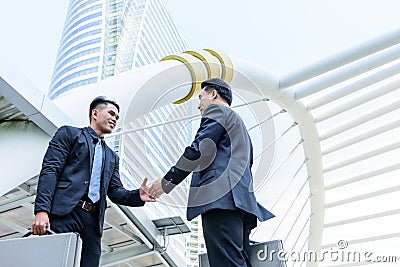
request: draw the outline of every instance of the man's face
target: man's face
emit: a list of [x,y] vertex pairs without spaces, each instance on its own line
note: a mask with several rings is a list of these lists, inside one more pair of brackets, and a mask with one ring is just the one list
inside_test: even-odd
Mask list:
[[119,117],[118,109],[113,105],[111,104],[106,105],[108,106],[101,107],[98,109],[94,109],[92,112],[92,120],[94,123],[94,129],[100,137],[104,135],[105,134],[111,133],[115,128],[117,124]]
[[216,92],[215,90],[210,90],[210,92],[205,91],[207,90],[202,89],[199,95],[199,102],[198,109],[200,110],[201,116],[209,105],[213,103],[215,98]]

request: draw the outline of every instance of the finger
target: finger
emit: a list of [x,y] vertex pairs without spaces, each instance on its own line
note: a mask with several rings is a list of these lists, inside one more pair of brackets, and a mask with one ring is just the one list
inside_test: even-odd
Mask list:
[[41,228],[38,224],[35,228],[35,231],[37,235],[41,235]]
[[144,179],[141,186],[143,187],[144,186],[145,187],[147,183],[148,179],[149,178],[144,178]]
[[36,226],[36,234],[38,235],[42,235],[42,228],[40,226]]
[[37,235],[41,235],[41,227],[39,225],[35,225],[34,230],[34,234]]
[[32,224],[32,231],[34,235],[40,235],[40,227],[39,222],[34,221]]
[[41,225],[40,228],[40,234],[42,235],[46,234],[46,225]]

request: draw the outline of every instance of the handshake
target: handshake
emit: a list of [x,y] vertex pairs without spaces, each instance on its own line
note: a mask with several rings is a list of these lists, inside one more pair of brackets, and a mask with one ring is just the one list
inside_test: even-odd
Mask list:
[[159,179],[149,186],[147,184],[148,178],[145,178],[139,190],[141,200],[145,202],[155,202],[157,198],[159,198],[164,192],[162,186],[162,178]]

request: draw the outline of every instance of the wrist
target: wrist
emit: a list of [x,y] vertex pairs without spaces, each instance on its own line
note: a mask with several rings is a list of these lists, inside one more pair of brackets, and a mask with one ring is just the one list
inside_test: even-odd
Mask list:
[[36,211],[35,214],[35,215],[39,215],[44,214],[48,215],[48,212],[46,211],[38,210],[40,211]]
[[161,181],[161,187],[164,193],[168,194],[176,185],[171,182],[173,181],[169,180],[168,180],[164,178]]

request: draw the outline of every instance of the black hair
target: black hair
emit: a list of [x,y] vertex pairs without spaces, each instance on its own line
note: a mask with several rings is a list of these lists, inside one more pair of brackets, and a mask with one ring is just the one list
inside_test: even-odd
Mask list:
[[99,105],[106,105],[111,104],[115,106],[117,108],[118,112],[120,112],[120,108],[118,104],[113,100],[108,99],[104,96],[98,96],[91,102],[89,110],[89,119],[91,120],[92,111],[97,108],[98,108]]
[[231,105],[232,101],[232,91],[228,88],[223,87],[215,84],[212,84],[205,86],[203,89],[207,91],[208,93],[211,89],[215,89],[222,99],[224,99],[229,106]]

